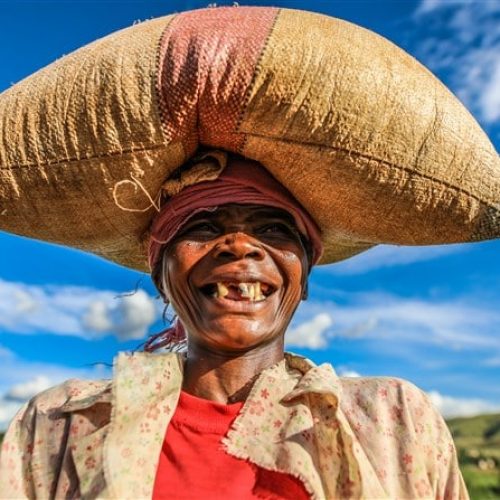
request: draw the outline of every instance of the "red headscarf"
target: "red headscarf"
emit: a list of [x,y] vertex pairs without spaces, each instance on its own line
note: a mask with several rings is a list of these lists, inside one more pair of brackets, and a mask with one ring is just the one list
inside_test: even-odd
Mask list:
[[161,253],[161,249],[172,239],[186,222],[196,214],[203,211],[211,211],[224,204],[248,204],[263,205],[283,209],[292,215],[299,230],[310,242],[313,250],[312,264],[316,264],[322,254],[323,248],[320,231],[314,220],[296,199],[263,167],[258,163],[253,161],[234,159],[229,162],[217,179],[209,181],[203,181],[187,187],[167,201],[154,221],[152,227],[149,248],[149,262],[151,269],[155,268]]

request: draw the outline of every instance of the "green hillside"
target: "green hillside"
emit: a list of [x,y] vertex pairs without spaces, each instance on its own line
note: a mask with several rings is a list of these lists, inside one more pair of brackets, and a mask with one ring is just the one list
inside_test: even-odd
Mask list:
[[463,475],[468,487],[470,495],[473,500],[500,499],[500,414],[492,414],[473,417],[448,419],[447,423],[453,436],[456,446]]
[[471,417],[451,418],[446,421],[452,433],[454,438],[463,438],[463,437],[483,439],[500,441],[500,414],[494,414],[492,415],[480,415],[476,417]]
[[[448,419],[447,423],[453,436],[458,453],[461,469],[472,500],[494,500],[500,498],[500,414],[492,414],[473,417]],[[4,435],[0,433],[0,443]]]

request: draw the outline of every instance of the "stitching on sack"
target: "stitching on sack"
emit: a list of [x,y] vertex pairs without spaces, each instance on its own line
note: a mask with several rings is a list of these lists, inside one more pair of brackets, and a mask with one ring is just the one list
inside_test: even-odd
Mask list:
[[13,170],[21,168],[26,168],[49,167],[59,165],[64,163],[69,164],[86,161],[96,160],[110,158],[118,156],[155,150],[167,147],[170,145],[165,143],[161,143],[159,144],[155,144],[149,147],[141,148],[133,148],[107,153],[102,155],[88,156],[77,158],[69,158],[47,163],[33,163],[20,165],[0,166],[0,170]]
[[155,70],[153,74],[153,94],[155,99],[156,109],[161,129],[161,133],[165,140],[169,140],[166,128],[167,119],[165,109],[167,105],[163,96],[161,76],[164,68],[164,57],[162,60],[162,49],[165,38],[175,29],[175,24],[173,27],[174,22],[178,20],[180,16],[177,14],[172,16],[170,21],[165,27],[161,33],[157,44],[155,58]]
[[356,156],[370,161],[374,161],[408,173],[424,179],[439,183],[451,189],[467,195],[477,201],[483,206],[497,210],[498,208],[493,204],[487,201],[481,199],[476,195],[462,188],[453,185],[448,182],[417,172],[411,168],[399,165],[386,160],[383,160],[370,155],[346,148],[335,146],[329,146],[312,142],[299,141],[290,139],[279,138],[252,133],[246,133],[247,138],[249,136],[258,138],[262,138],[267,140],[313,147],[323,150],[328,150],[342,152],[348,155]]
[[276,9],[277,11],[271,27],[263,45],[261,52],[256,62],[253,76],[249,86],[248,87],[244,100],[244,104],[235,128],[235,133],[244,135],[237,153],[241,153],[244,149],[247,141],[248,134],[239,131],[249,104],[251,92],[254,87],[257,78],[261,71],[261,65],[263,57],[267,50],[269,42],[281,13],[283,9]]

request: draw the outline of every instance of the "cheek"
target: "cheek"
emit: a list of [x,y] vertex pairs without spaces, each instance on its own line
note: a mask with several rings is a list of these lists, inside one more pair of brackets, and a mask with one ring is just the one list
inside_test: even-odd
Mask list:
[[179,242],[172,247],[165,256],[163,271],[163,275],[166,283],[167,293],[174,306],[179,299],[188,295],[189,287],[189,279],[191,271],[201,257],[200,246],[188,241],[189,242]]
[[280,305],[281,313],[285,316],[291,316],[302,299],[305,284],[307,277],[307,264],[301,256],[294,252],[286,252],[281,254],[279,260],[277,257],[275,260],[281,270],[284,280],[284,294]]
[[303,256],[293,252],[284,252],[280,260],[281,268],[286,282],[291,291],[301,293],[301,290],[307,278],[307,262]]

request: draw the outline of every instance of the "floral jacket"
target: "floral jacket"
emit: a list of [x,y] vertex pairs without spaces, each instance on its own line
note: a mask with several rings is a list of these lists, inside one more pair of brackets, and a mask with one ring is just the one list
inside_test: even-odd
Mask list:
[[[468,499],[458,467],[454,445],[444,422],[421,391],[404,380],[385,378],[338,378],[330,365],[316,366],[304,358],[288,354],[283,361],[262,372],[223,443],[228,453],[266,469],[284,472],[299,478],[314,499],[381,498],[409,498]],[[167,427],[176,407],[181,388],[183,372],[183,355],[135,353],[117,356],[113,381],[90,381],[71,380],[38,395],[21,410],[11,424],[4,441],[0,458],[0,498],[109,498],[132,499],[151,498],[159,455]]]

